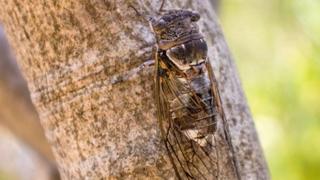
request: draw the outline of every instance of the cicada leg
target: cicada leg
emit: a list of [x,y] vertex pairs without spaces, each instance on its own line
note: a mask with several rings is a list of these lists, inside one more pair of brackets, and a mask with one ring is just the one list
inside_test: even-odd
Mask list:
[[111,84],[115,84],[130,80],[134,78],[137,74],[146,68],[153,66],[155,64],[155,60],[151,59],[153,60],[148,60],[137,67],[134,68],[124,73],[118,74],[111,77]]

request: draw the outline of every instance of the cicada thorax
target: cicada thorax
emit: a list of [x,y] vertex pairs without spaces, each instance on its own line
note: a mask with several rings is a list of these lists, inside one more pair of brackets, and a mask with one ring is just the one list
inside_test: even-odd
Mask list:
[[162,58],[167,61],[163,68],[167,70],[170,79],[170,73],[177,79],[172,79],[173,84],[179,89],[178,93],[172,95],[169,101],[170,105],[170,113],[175,125],[190,139],[202,146],[212,145],[212,137],[216,129],[217,120],[216,119],[216,112],[214,104],[211,89],[212,86],[206,65],[207,57],[207,43],[202,38],[198,39],[190,39],[185,42],[169,48],[164,51],[166,58]]

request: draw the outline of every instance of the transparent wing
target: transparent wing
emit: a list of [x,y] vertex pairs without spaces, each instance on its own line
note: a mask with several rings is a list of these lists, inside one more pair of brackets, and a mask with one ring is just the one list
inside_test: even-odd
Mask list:
[[[208,119],[212,118],[216,118],[214,112],[208,113],[208,104],[215,107],[214,95],[206,99],[202,98],[185,82],[181,81],[182,78],[173,73],[163,59],[159,58],[159,54],[156,55],[156,79],[155,92],[157,104],[158,118],[164,143],[173,166],[179,179],[217,179],[218,170],[217,157],[217,152],[213,144],[212,145],[213,140],[195,137],[195,133],[204,129],[214,137],[214,130],[215,125],[208,123]],[[216,123],[216,119],[212,119],[210,122]]]
[[212,86],[212,93],[213,97],[215,100],[215,105],[217,108],[219,115],[221,118],[223,122],[223,128],[225,136],[227,143],[232,155],[229,157],[231,157],[233,166],[235,170],[236,176],[239,178],[237,179],[241,179],[235,157],[235,151],[231,141],[231,135],[230,135],[228,123],[225,115],[224,112],[219,91],[217,81],[215,75],[214,75],[212,67],[209,61],[209,59],[206,63],[206,65],[209,75]]

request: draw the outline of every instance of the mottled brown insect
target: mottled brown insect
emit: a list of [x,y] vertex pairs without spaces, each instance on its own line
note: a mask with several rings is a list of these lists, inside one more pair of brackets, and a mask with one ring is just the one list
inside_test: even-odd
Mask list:
[[212,172],[218,169],[217,156],[217,152],[214,147],[214,137],[217,127],[217,122],[218,116],[223,116],[217,85],[207,54],[208,48],[205,40],[199,30],[197,23],[201,16],[196,12],[185,10],[171,10],[156,18],[150,18],[150,25],[155,35],[157,42],[155,82],[155,90],[160,127],[164,142],[179,179],[218,179],[218,172]]
[[155,58],[155,94],[158,118],[164,143],[178,179],[219,179],[219,173],[218,152],[214,142],[218,119],[225,119],[217,84],[207,53],[208,49],[207,44],[197,25],[200,16],[197,12],[186,10],[168,10],[148,19],[151,28],[155,35],[157,47]]

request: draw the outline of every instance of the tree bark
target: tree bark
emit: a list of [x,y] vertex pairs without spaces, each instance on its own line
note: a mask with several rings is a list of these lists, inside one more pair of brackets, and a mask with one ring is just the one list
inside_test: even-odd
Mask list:
[[216,14],[219,14],[219,12],[221,1],[219,0],[210,0],[210,2],[212,6],[212,7],[215,11]]
[[[49,144],[46,139],[36,111],[31,101],[27,85],[21,74],[20,70],[19,70],[14,57],[11,52],[1,25],[0,28],[0,108],[0,124],[7,128],[24,143],[28,145],[36,151],[43,161],[43,163],[37,163],[43,167],[42,170],[47,168],[47,177],[51,179],[57,179],[59,174],[55,165],[55,161]],[[34,174],[42,174],[39,172],[34,172]],[[2,154],[2,156],[6,156],[8,154]]]
[[52,152],[48,143],[45,138],[44,133],[42,128],[36,111],[31,101],[29,91],[26,83],[22,76],[14,58],[10,52],[10,50],[1,27],[0,28],[0,96],[0,106],[2,107],[0,110],[0,123],[5,126],[9,129],[18,137],[33,148],[45,158],[45,159],[54,163],[54,158]]
[[[153,68],[147,68],[128,79],[121,79],[121,74],[125,74],[153,56],[152,52],[153,36],[146,23],[141,20],[132,9],[128,8],[128,4],[132,2],[139,11],[149,13],[156,12],[162,2],[154,0],[149,1],[115,0],[48,1],[32,0],[25,2],[15,0],[7,2],[1,0],[0,5],[0,17],[4,24],[11,43],[16,51],[19,63],[28,82],[32,99],[39,113],[46,135],[52,146],[63,179],[95,179],[99,178],[122,179],[167,179],[175,175],[162,143],[159,129],[155,114],[155,107],[153,95]],[[167,2],[165,9],[184,7],[199,11],[202,17],[200,26],[209,46],[209,56],[219,83],[224,108],[235,153],[236,164],[242,179],[269,179],[268,171],[249,110],[241,87],[237,72],[218,24],[215,16],[208,0],[187,1],[181,0]],[[219,127],[217,144],[222,146],[218,149],[220,166],[219,171],[219,179],[236,179],[228,151],[225,146],[222,127]]]

